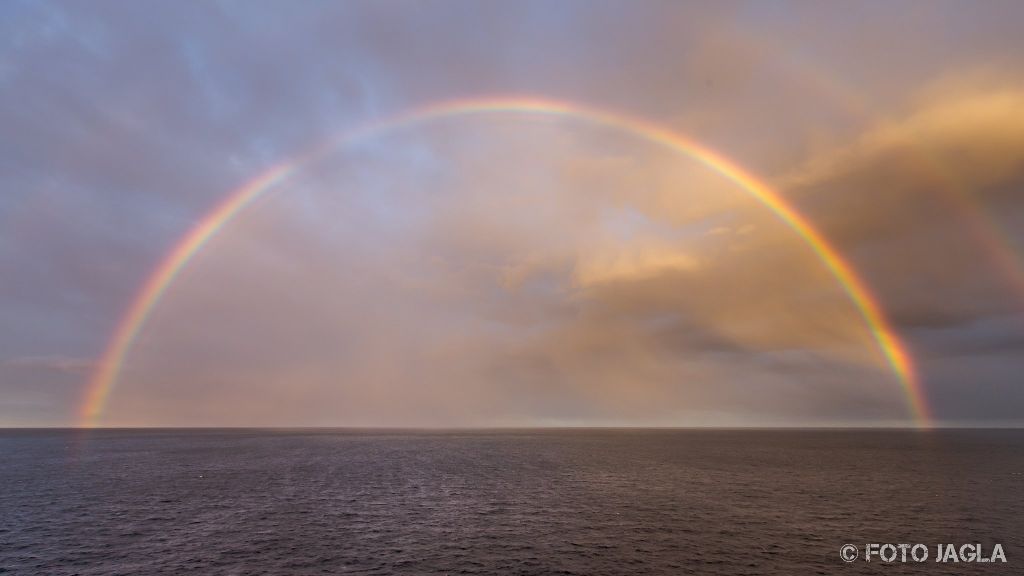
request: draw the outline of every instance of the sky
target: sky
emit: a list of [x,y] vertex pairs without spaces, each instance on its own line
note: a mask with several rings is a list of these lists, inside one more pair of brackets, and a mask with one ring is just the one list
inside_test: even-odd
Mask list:
[[[864,2],[842,7],[818,2],[382,1],[55,2],[12,0],[0,7],[0,426],[801,426],[1024,425],[1024,40],[1018,32],[1024,8],[1019,2]],[[772,191],[822,238],[854,275],[905,355],[929,415],[920,418],[857,301],[802,231],[721,170],[636,128],[639,122],[713,152]],[[217,228],[177,272],[141,322],[92,417],[84,412],[124,320],[163,261],[237,189],[281,165],[287,174]],[[565,112],[510,109],[448,114],[382,125],[380,121],[445,102],[526,99],[566,103]]]

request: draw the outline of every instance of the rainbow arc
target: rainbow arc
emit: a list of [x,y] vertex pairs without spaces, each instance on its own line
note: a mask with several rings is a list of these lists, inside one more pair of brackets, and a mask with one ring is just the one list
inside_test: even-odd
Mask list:
[[531,114],[570,117],[630,133],[697,161],[736,184],[763,205],[798,235],[837,281],[868,327],[880,352],[904,391],[910,413],[920,427],[930,426],[930,416],[925,396],[906,348],[885,317],[880,306],[854,269],[813,225],[778,192],[723,155],[674,131],[643,119],[568,102],[529,97],[496,97],[442,102],[417,108],[364,125],[269,168],[230,193],[201,219],[167,254],[147,279],[118,324],[89,382],[79,413],[81,423],[86,426],[96,425],[119,378],[125,359],[151,313],[188,263],[223,227],[257,198],[273,189],[300,168],[320,158],[338,146],[399,129],[448,118],[505,113]]

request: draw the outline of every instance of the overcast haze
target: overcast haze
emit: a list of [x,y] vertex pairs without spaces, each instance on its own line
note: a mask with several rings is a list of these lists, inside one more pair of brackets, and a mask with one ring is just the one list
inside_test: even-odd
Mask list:
[[[0,8],[0,426],[75,426],[86,386],[126,309],[167,252],[228,193],[265,170],[355,126],[435,101],[515,94],[568,101],[650,120],[713,149],[770,183],[828,239],[860,275],[911,355],[937,423],[1019,426],[1024,408],[1024,62],[1020,3],[907,2],[858,4],[677,2],[12,2]],[[144,326],[99,423],[109,425],[510,426],[555,425],[910,425],[907,398],[847,294],[801,237],[737,185],[692,159],[630,133],[573,117],[505,112],[444,118],[367,137],[308,163],[222,228],[173,283]]]

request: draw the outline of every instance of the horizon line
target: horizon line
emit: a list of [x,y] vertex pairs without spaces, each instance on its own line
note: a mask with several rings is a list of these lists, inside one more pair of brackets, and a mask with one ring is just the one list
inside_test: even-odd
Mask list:
[[0,426],[0,431],[93,431],[242,430],[288,431],[292,430],[329,431],[401,431],[405,432],[424,431],[516,431],[569,430],[658,430],[757,431],[787,430],[791,431],[864,430],[882,431],[887,430],[930,431],[953,430],[1024,430],[1024,423],[974,425],[947,423],[924,428],[912,424],[898,425],[887,424],[873,425],[735,425],[721,426],[713,425],[674,426],[574,425],[469,426],[416,426],[382,425],[363,426],[353,425],[242,425],[238,426],[220,425],[192,426],[106,426],[102,427],[80,426]]

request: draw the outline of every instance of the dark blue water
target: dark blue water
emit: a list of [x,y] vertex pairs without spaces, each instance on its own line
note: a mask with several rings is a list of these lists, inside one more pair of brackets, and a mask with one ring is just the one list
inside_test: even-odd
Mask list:
[[[0,572],[7,574],[631,574],[1024,574],[1024,431],[698,431],[552,430],[521,432],[183,431],[0,431]],[[928,543],[931,558],[924,564],[841,561],[841,545],[873,543]],[[982,543],[987,558],[996,542],[1003,546],[1007,564],[934,563],[936,543]]]

